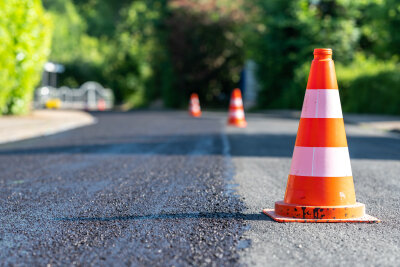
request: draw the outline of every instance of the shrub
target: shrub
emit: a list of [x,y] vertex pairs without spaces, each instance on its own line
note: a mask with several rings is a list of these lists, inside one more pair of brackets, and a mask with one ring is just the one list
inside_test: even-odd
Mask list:
[[[301,106],[302,101],[298,98],[299,92],[297,88],[298,82],[302,80],[304,70],[312,59],[312,52],[314,48],[323,47],[329,47],[334,49],[335,58],[346,63],[351,62],[352,56],[357,48],[360,35],[360,30],[357,21],[366,3],[359,1],[320,0],[322,1],[298,0],[283,1],[277,0],[264,1],[258,0],[260,8],[259,23],[264,26],[255,43],[255,59],[259,66],[259,78],[261,85],[261,91],[258,99],[260,108],[289,108]],[[304,85],[299,88],[304,88]]]
[[0,92],[0,114],[20,114],[27,113],[29,109],[35,87],[40,80],[43,64],[46,62],[49,52],[51,36],[51,21],[48,15],[44,11],[40,0],[8,0],[6,1],[0,1],[0,83],[1,87]]
[[[400,67],[395,60],[390,60],[384,61],[371,58],[366,58],[363,54],[357,53],[351,63],[347,65],[335,61],[336,69],[336,73],[339,87],[342,106],[344,112],[400,114]],[[309,62],[305,63],[295,70],[291,85],[282,94],[278,103],[283,107],[288,108],[301,109],[304,96],[311,63],[311,58]]]
[[394,60],[382,61],[371,58],[368,59],[363,56],[358,54],[352,64],[345,66],[339,64],[337,67],[337,76],[340,89],[343,111],[347,112],[368,113],[400,114],[400,67]]

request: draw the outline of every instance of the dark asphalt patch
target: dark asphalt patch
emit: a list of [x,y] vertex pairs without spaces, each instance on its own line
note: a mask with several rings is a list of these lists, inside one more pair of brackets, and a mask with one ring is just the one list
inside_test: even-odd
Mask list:
[[[32,265],[119,265],[176,266],[194,265],[233,266],[238,265],[238,249],[249,246],[249,241],[240,239],[246,227],[246,220],[263,220],[262,214],[243,214],[244,206],[229,185],[233,172],[233,167],[226,156],[224,138],[221,134],[223,125],[219,119],[188,119],[186,114],[173,112],[163,113],[136,112],[132,113],[107,113],[98,115],[99,124],[56,135],[0,146],[0,193],[2,197],[0,204],[0,260],[3,264]],[[189,142],[175,142],[186,136],[192,136]],[[41,153],[31,153],[32,149]]]

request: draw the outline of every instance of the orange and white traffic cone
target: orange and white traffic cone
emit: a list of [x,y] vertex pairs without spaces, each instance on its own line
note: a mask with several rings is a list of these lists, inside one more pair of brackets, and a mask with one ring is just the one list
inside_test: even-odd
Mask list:
[[189,112],[191,116],[196,117],[200,117],[201,115],[201,111],[199,99],[198,95],[196,93],[192,93],[190,99],[189,108]]
[[237,89],[234,89],[231,95],[229,110],[228,125],[230,125],[243,128],[247,126],[247,121],[246,123],[245,117],[242,98],[240,89],[236,88]]
[[380,222],[377,218],[365,214],[365,205],[356,201],[355,193],[349,154],[339,95],[331,49],[315,49],[307,86],[289,175],[284,200],[275,203],[275,209],[263,209],[264,213],[279,222]]
[[106,109],[106,103],[104,99],[99,99],[97,103],[97,107],[99,111],[105,111]]

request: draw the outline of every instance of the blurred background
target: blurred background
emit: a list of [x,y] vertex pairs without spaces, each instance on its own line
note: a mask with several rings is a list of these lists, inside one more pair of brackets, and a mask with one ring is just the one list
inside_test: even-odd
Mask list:
[[[319,47],[329,47],[333,49],[344,112],[400,114],[400,0],[247,0],[149,0],[145,1],[117,0],[2,0],[0,6],[0,114],[23,114],[29,112],[33,106],[57,108],[68,102],[71,108],[108,109],[114,105],[123,109],[147,107],[186,108],[191,92],[197,92],[203,107],[213,109],[226,108],[231,90],[239,86],[244,93],[245,105],[254,109],[301,109],[313,49]],[[82,106],[75,99],[85,99]]]

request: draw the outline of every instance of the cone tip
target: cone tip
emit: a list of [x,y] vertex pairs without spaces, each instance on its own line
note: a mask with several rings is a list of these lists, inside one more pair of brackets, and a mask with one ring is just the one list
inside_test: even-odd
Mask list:
[[316,48],[318,49],[314,49],[314,60],[331,60],[332,58],[332,49],[328,48]]
[[232,97],[241,97],[241,90],[239,88],[235,88],[232,92]]
[[330,48],[316,48],[315,50],[314,48],[314,53],[312,54],[317,55],[332,55],[332,49]]

